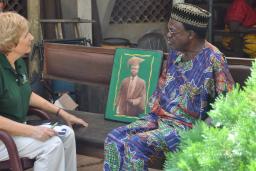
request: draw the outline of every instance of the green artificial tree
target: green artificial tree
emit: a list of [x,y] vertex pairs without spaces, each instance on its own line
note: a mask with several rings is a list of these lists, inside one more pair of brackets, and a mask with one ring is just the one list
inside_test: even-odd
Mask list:
[[165,170],[170,171],[256,171],[256,91],[256,62],[253,63],[251,75],[247,81],[245,87],[241,88],[237,84],[232,91],[225,96],[218,97],[213,105],[213,109],[208,113],[213,120],[213,125],[215,126],[210,127],[203,122],[200,121],[195,124],[194,128],[189,131],[181,132],[181,141],[178,152],[172,153],[170,152],[166,154]]

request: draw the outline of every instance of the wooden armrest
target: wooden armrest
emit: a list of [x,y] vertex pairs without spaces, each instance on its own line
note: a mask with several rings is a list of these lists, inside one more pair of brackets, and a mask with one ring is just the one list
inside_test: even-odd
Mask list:
[[4,131],[0,131],[0,139],[5,145],[7,149],[7,151],[9,155],[9,162],[12,167],[11,169],[15,171],[22,171],[22,166],[19,158],[17,149],[16,145],[14,141],[10,135]]
[[35,115],[39,117],[40,119],[45,120],[50,120],[51,119],[49,115],[45,112],[42,110],[38,108],[33,107],[29,107],[28,115]]

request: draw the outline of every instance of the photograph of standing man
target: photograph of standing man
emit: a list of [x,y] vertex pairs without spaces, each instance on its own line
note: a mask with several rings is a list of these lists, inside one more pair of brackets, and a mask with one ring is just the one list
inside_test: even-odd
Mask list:
[[130,68],[131,75],[123,79],[121,83],[119,92],[117,98],[116,104],[117,108],[116,112],[118,114],[130,116],[137,116],[145,112],[144,108],[145,108],[146,89],[146,85],[144,80],[139,77],[138,74],[140,66],[140,63],[144,61],[145,60],[135,56],[131,57],[128,61],[128,66],[129,64]]

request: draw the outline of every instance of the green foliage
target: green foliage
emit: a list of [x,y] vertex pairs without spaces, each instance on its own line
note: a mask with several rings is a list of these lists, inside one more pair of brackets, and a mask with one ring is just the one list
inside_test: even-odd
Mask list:
[[237,84],[233,91],[224,96],[219,96],[213,105],[213,109],[209,113],[213,120],[213,124],[216,126],[222,125],[222,128],[209,127],[205,123],[200,121],[196,123],[193,129],[189,131],[185,131],[180,134],[181,136],[180,151],[175,153],[167,153],[166,155],[167,159],[165,165],[165,170],[170,171],[216,171],[221,170],[252,171],[256,170],[256,132],[255,134],[256,126],[256,63],[254,63],[252,69],[252,73],[250,77],[246,82],[246,86],[242,89]]

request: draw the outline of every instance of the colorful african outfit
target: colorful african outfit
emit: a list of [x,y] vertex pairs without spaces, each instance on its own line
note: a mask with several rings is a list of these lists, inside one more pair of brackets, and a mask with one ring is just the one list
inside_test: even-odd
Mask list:
[[222,54],[213,46],[206,41],[205,48],[192,60],[183,62],[181,53],[174,51],[170,52],[165,75],[160,78],[159,85],[150,100],[151,112],[146,116],[129,125],[118,128],[109,133],[105,141],[105,152],[104,171],[135,171],[148,170],[148,165],[149,161],[154,162],[154,158],[162,157],[165,151],[175,151],[179,142],[179,131],[191,129],[196,119],[205,119],[207,116],[207,112],[210,108],[210,104],[219,94],[227,92],[232,89],[233,84],[233,80],[228,70],[226,62]]

